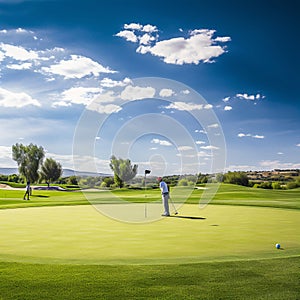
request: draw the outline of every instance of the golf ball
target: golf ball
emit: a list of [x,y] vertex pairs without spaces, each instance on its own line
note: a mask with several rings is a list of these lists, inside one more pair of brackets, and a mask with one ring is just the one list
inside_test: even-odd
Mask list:
[[274,246],[278,249],[280,249],[280,244],[278,243]]

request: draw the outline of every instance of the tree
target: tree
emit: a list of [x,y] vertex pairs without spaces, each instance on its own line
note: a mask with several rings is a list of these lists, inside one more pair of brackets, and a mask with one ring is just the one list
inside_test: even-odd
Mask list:
[[249,185],[249,181],[246,173],[242,172],[229,172],[225,174],[223,178],[223,182],[226,183],[235,184],[244,186],[248,186]]
[[60,163],[51,158],[47,158],[43,164],[41,168],[41,177],[44,181],[45,180],[49,187],[51,182],[53,182],[57,180],[61,177],[62,173],[62,167]]
[[25,177],[26,181],[30,181],[32,183],[36,182],[39,178],[38,170],[43,161],[45,155],[43,147],[32,144],[26,145],[16,143],[16,144],[12,146],[12,158],[17,162],[20,174]]
[[118,159],[113,155],[111,158],[110,167],[114,173],[114,180],[116,185],[120,187],[120,188],[124,186],[124,182],[126,182],[132,179],[136,176],[138,167],[135,163],[132,167],[130,159],[124,159],[120,158]]

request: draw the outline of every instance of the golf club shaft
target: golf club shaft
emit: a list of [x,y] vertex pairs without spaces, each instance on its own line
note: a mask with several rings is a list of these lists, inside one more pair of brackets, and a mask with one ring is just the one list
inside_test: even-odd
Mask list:
[[178,213],[174,204],[170,196],[169,195],[169,199],[172,204],[173,208],[175,212],[175,214],[179,214]]

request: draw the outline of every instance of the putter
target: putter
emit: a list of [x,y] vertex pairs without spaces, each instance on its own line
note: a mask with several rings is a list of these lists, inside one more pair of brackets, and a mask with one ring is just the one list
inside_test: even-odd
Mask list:
[[178,211],[177,211],[175,206],[170,196],[169,199],[172,204],[173,208],[175,212],[174,214],[177,215],[178,213]]

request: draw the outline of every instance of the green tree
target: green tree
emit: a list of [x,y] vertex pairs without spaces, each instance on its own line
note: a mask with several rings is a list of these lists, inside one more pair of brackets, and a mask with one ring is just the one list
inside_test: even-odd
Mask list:
[[69,177],[68,176],[67,183],[67,184],[72,185],[78,185],[78,180],[80,180],[80,178],[78,178],[74,175],[73,175]]
[[229,172],[225,174],[223,180],[224,183],[236,184],[238,185],[247,186],[249,185],[249,181],[246,173],[242,172]]
[[57,180],[61,177],[62,173],[62,167],[60,163],[51,158],[47,158],[43,164],[41,168],[41,173],[40,171],[41,177],[44,181],[45,180],[49,187],[51,182],[53,182]]
[[114,173],[114,180],[116,185],[120,187],[120,188],[124,186],[124,182],[126,182],[132,179],[136,176],[138,167],[136,164],[132,166],[130,160],[128,159],[117,158],[113,155],[110,162],[110,167]]
[[17,162],[20,174],[25,177],[26,181],[30,181],[32,183],[36,182],[39,178],[39,174],[38,171],[43,161],[45,155],[43,147],[32,144],[26,145],[16,143],[16,144],[12,146],[12,155],[13,159]]

